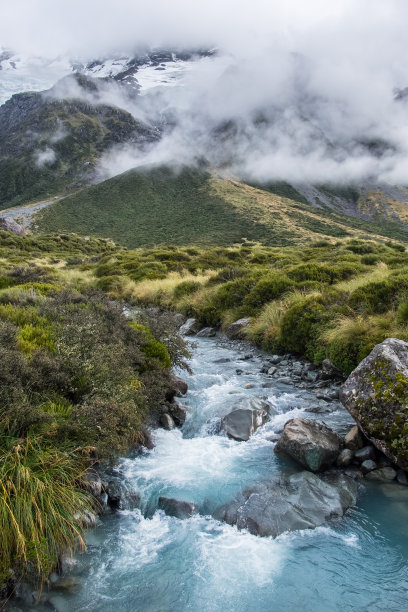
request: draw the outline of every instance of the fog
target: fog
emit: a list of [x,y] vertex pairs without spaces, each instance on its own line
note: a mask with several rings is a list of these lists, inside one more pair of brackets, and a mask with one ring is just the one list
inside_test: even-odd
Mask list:
[[315,0],[305,3],[298,0],[233,2],[223,0],[192,3],[184,1],[143,3],[127,0],[98,2],[82,1],[16,0],[13,5],[0,7],[0,39],[4,46],[25,54],[53,58],[61,56],[84,60],[133,53],[145,47],[198,48],[217,48],[217,56],[197,61],[192,70],[186,71],[178,86],[152,89],[135,99],[116,85],[99,91],[97,102],[116,104],[129,110],[136,118],[163,129],[162,140],[147,150],[129,146],[117,148],[105,156],[100,167],[101,176],[110,176],[135,166],[150,163],[169,163],[177,165],[204,158],[225,171],[260,181],[323,182],[386,181],[408,185],[408,97],[396,100],[396,93],[408,86],[407,51],[408,6],[405,0],[340,0],[336,4]]

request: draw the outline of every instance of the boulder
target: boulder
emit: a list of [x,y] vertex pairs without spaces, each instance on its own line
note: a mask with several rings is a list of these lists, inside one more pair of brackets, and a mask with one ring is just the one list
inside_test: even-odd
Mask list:
[[180,334],[188,336],[189,335],[195,335],[198,331],[199,333],[200,327],[199,322],[194,318],[188,318],[187,320],[179,329]]
[[397,480],[399,484],[406,486],[408,486],[408,476],[407,471],[399,469],[397,473]]
[[247,441],[255,431],[267,421],[269,414],[269,404],[258,399],[254,398],[245,398],[238,403],[233,411],[224,417],[221,422],[221,428],[226,432],[229,437],[239,441]]
[[243,331],[250,323],[250,318],[242,318],[232,323],[226,330],[226,335],[231,339],[237,339],[243,337]]
[[198,337],[207,338],[216,336],[216,329],[212,327],[206,327],[202,329],[195,335]]
[[408,465],[408,450],[405,431],[408,427],[408,343],[394,338],[389,338],[375,346],[371,352],[350,375],[340,391],[340,400],[356,421],[359,427],[374,446],[387,456],[390,461],[404,467]]
[[349,449],[353,450],[357,450],[363,447],[364,443],[362,435],[357,426],[354,426],[346,435],[344,441],[345,446]]
[[126,509],[131,510],[140,507],[141,499],[139,492],[132,487],[130,483],[127,483],[119,477],[113,478],[108,482],[107,488],[108,504],[112,510],[121,510]]
[[165,413],[160,416],[160,423],[163,428],[167,430],[171,430],[175,428],[175,423],[171,415],[167,413]]
[[278,442],[275,448],[276,453],[282,452],[288,455],[313,472],[321,471],[331,466],[336,460],[338,456],[342,445],[340,437],[328,427],[325,424],[314,421],[301,418],[295,418],[286,423],[281,437]]
[[291,531],[314,528],[325,523],[329,519],[335,517],[341,517],[349,507],[355,504],[357,492],[357,484],[351,479],[341,474],[332,474],[323,478],[306,471],[292,475],[277,482],[257,484],[242,491],[232,502],[217,509],[214,515],[216,519],[224,521],[241,529],[245,529],[254,535],[275,537],[286,531]]
[[366,476],[367,479],[376,481],[385,482],[389,482],[394,480],[397,476],[397,472],[391,467],[383,467],[385,468],[380,468],[369,472]]
[[158,508],[164,511],[167,515],[182,519],[188,518],[197,512],[197,505],[191,502],[182,501],[172,498],[160,497],[158,501]]
[[94,471],[88,470],[81,479],[85,487],[94,497],[99,498],[102,493],[102,482],[100,476]]
[[0,218],[0,230],[8,231],[13,233],[14,234],[20,236],[24,236],[25,232],[24,228],[11,218]]

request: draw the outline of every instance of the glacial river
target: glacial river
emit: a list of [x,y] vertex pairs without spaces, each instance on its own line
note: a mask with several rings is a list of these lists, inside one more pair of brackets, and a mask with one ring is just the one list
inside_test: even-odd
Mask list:
[[[275,436],[288,419],[300,415],[321,420],[340,433],[345,433],[352,424],[350,417],[337,401],[329,403],[316,398],[316,389],[281,383],[261,372],[266,357],[249,348],[222,338],[195,339],[190,362],[193,374],[181,373],[190,386],[187,396],[180,401],[188,407],[188,416],[182,430],[154,431],[155,448],[141,455],[122,459],[116,469],[128,486],[138,490],[142,499],[142,509],[128,509],[105,515],[98,526],[87,533],[87,552],[78,555],[68,576],[71,589],[45,589],[41,604],[34,606],[17,599],[8,608],[15,611],[103,612],[287,612],[404,611],[408,609],[408,489],[395,484],[382,485],[365,483],[360,486],[357,507],[348,511],[345,517],[313,530],[285,533],[275,539],[257,537],[215,520],[210,516],[218,506],[229,501],[245,486],[300,468],[273,453]],[[220,418],[232,410],[236,401],[243,396],[263,398],[270,403],[272,418],[247,442],[232,441],[217,430]],[[156,508],[159,495],[194,502],[199,506],[199,514],[186,520],[169,517]],[[319,406],[322,413],[305,412]]]

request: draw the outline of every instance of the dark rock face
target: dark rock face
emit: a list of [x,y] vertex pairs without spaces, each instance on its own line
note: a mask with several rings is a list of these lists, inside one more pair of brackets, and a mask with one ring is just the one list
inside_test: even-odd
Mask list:
[[195,335],[200,330],[200,326],[198,322],[195,318],[188,318],[186,322],[182,325],[181,326],[179,330],[181,335]]
[[328,359],[324,359],[322,363],[321,370],[321,375],[322,379],[334,379],[343,378],[343,376],[340,370]]
[[376,456],[375,450],[373,446],[368,445],[356,451],[354,455],[355,459],[361,462],[363,462],[367,460],[373,460],[377,457]]
[[365,435],[375,447],[385,454],[388,459],[402,467],[408,466],[408,439],[405,433],[408,427],[408,343],[394,338],[389,338],[374,347],[373,351],[368,355],[350,375],[340,392],[340,399],[346,408],[354,418]]
[[239,441],[247,441],[255,431],[267,421],[269,412],[269,405],[261,400],[253,399],[248,399],[239,403],[236,409],[223,418],[221,423],[222,429],[226,432],[229,437]]
[[357,485],[352,479],[340,474],[333,474],[323,479],[310,472],[305,471],[293,475],[286,479],[273,483],[262,483],[246,489],[232,502],[217,509],[214,515],[216,519],[224,521],[241,529],[246,529],[253,534],[263,536],[276,536],[286,531],[290,531],[314,528],[325,523],[330,518],[342,516],[348,508],[355,504],[357,492]]
[[242,318],[232,323],[228,328],[226,332],[226,335],[231,339],[237,339],[242,337],[242,333],[245,327],[247,327],[250,323],[250,319],[248,318]]
[[325,425],[317,422],[300,418],[295,418],[286,423],[281,437],[278,442],[275,448],[276,453],[282,452],[288,455],[310,470],[314,472],[320,471],[331,466],[336,460],[341,449],[341,438]]
[[182,501],[172,498],[160,497],[158,501],[158,508],[164,511],[167,515],[182,519],[188,518],[197,512],[197,505],[191,502]]

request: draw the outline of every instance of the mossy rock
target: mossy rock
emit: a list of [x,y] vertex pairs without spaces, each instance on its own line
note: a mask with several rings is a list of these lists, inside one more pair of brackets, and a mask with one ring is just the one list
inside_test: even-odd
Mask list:
[[340,398],[344,405],[357,422],[359,427],[372,443],[392,461],[401,467],[408,469],[408,343],[394,338],[388,338],[383,342],[378,344],[351,374],[341,390]]

